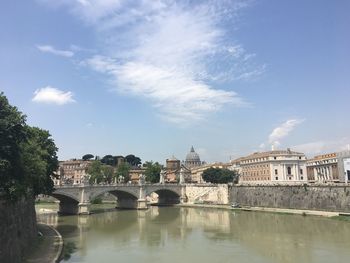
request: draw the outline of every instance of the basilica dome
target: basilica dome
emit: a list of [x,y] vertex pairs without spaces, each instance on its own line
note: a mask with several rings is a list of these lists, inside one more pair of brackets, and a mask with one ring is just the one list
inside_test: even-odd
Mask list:
[[201,161],[199,156],[195,151],[192,145],[190,152],[186,155],[185,166],[190,167],[200,166],[201,165]]

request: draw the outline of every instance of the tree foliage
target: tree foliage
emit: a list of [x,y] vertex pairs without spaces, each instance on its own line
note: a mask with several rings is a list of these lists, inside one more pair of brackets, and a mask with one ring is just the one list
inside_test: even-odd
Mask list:
[[89,183],[92,184],[98,183],[98,184],[103,182],[106,183],[111,183],[113,180],[115,176],[114,169],[112,166],[104,164],[99,160],[95,160],[88,166],[87,171],[88,176],[89,174]]
[[82,156],[82,160],[86,161],[91,159],[94,158],[94,155],[90,154],[84,154],[86,155]]
[[58,168],[57,151],[55,144],[48,131],[35,127],[27,127],[28,133],[28,138],[27,142],[22,144],[22,163],[25,175],[29,185],[31,185],[35,195],[40,194],[50,194],[53,190],[53,182],[51,177]]
[[215,168],[208,168],[203,172],[202,177],[204,181],[217,184],[222,184],[232,182],[238,177],[238,175],[236,171],[232,171],[227,169]]
[[58,162],[56,154],[57,149],[52,138],[48,131],[43,130],[31,127],[26,124],[26,116],[21,113],[16,107],[10,105],[3,93],[0,93],[0,192],[6,196],[9,200],[15,200],[22,196],[24,196],[29,192],[36,194],[43,193],[50,193],[53,188],[53,184],[51,177],[58,166]]
[[114,177],[114,168],[112,166],[108,165],[103,165],[102,168],[103,181],[107,183],[111,183]]
[[114,157],[111,155],[105,155],[101,160],[102,163],[107,165],[116,166],[116,162]]
[[143,165],[146,167],[145,176],[147,182],[154,183],[158,183],[160,178],[160,174],[162,167],[158,162],[152,163],[154,162],[151,161],[147,162]]
[[102,164],[99,160],[94,160],[89,166],[87,170],[87,174],[91,177],[89,177],[89,182],[90,184],[99,183],[103,181]]
[[128,154],[130,155],[125,156],[125,161],[131,165],[132,166],[137,166],[141,165],[141,159],[138,157],[132,154]]
[[123,163],[119,165],[116,172],[116,177],[118,178],[120,175],[124,177],[124,182],[128,182],[130,179],[129,170],[130,172],[130,165],[127,163]]

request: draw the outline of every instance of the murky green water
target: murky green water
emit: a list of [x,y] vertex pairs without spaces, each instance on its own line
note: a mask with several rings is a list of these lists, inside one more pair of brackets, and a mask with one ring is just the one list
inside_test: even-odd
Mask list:
[[[37,215],[40,220],[56,227],[63,236],[66,242],[74,242],[77,249],[66,262],[126,262],[130,263],[183,262],[217,263],[222,262],[247,262],[251,263],[278,262],[288,263],[297,262],[333,263],[350,262],[350,223],[327,218],[306,216],[248,212],[237,212],[226,210],[166,207],[153,207],[146,211],[122,210],[99,213],[88,216],[58,216],[54,214]],[[51,205],[44,208],[52,208]]]

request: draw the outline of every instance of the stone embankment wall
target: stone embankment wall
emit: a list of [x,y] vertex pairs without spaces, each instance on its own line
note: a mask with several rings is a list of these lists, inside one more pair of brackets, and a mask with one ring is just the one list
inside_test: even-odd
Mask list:
[[286,208],[297,209],[316,210],[350,212],[350,185],[342,184],[333,184],[331,185],[237,185],[230,187],[230,201],[234,203],[238,203],[243,206],[269,207],[276,208]]
[[22,262],[22,258],[24,253],[30,246],[37,236],[37,231],[36,216],[34,206],[34,200],[31,198],[27,198],[14,203],[10,203],[0,200],[0,263],[13,263]]
[[226,184],[213,185],[209,184],[195,184],[191,185],[186,185],[186,188],[185,193],[187,198],[187,202],[190,203],[201,203],[222,204],[228,204],[229,202],[229,192],[228,185]]

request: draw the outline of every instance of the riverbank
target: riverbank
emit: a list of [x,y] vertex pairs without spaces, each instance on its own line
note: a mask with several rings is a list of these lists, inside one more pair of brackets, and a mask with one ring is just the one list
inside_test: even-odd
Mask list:
[[38,242],[33,250],[30,254],[26,256],[24,262],[29,263],[35,262],[36,263],[54,263],[59,262],[60,257],[62,253],[63,247],[63,239],[61,235],[57,230],[50,226],[42,223],[38,223],[38,230],[40,234]]
[[222,209],[238,211],[244,211],[265,212],[273,213],[288,214],[293,214],[306,216],[307,215],[317,216],[330,217],[337,217],[341,216],[350,218],[350,213],[337,212],[325,211],[310,210],[294,209],[279,208],[257,207],[246,207],[234,208],[229,205],[225,205],[203,204],[178,204],[177,206],[183,207],[204,208]]

